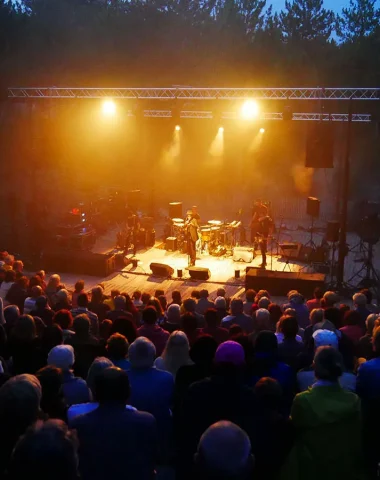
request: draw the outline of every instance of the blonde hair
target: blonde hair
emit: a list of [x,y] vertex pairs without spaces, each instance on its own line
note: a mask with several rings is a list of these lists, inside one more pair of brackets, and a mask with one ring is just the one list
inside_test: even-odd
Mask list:
[[50,276],[48,283],[48,287],[57,287],[60,285],[61,281],[61,279],[59,275],[58,274],[54,274]]
[[172,332],[167,342],[164,350],[162,356],[164,367],[167,371],[171,373],[175,376],[177,372],[180,367],[185,365],[189,365],[193,363],[190,358],[189,353],[190,348],[188,339],[185,333],[177,330]]

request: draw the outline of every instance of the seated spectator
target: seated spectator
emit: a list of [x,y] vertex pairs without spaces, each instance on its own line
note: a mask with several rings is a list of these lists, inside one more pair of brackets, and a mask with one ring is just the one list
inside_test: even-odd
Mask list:
[[[315,355],[320,347],[331,347],[337,350],[339,349],[339,339],[336,334],[337,333],[327,330],[318,330],[313,333],[313,337],[315,350]],[[297,374],[297,385],[300,392],[308,390],[317,380],[315,376],[315,356],[313,364],[301,370]],[[356,376],[344,367],[343,373],[339,379],[339,382],[342,388],[348,391],[356,392]]]
[[154,297],[150,297],[150,298],[147,305],[148,307],[152,307],[155,309],[157,317],[156,320],[157,324],[159,325],[164,322],[165,318],[164,311],[163,307],[158,298]]
[[168,372],[156,369],[154,366],[154,362],[156,355],[154,344],[146,338],[142,337],[137,339],[130,345],[129,352],[129,358],[131,365],[128,375],[131,387],[130,404],[139,410],[148,412],[155,416],[162,446],[162,450],[166,451],[171,434],[172,421],[171,416],[171,408],[173,403],[174,383],[173,376]]
[[53,322],[61,327],[63,335],[63,341],[65,342],[74,335],[75,335],[75,333],[72,329],[73,323],[73,318],[71,312],[68,310],[60,310],[55,313],[53,318]]
[[4,326],[7,336],[9,337],[14,325],[18,319],[20,315],[20,312],[18,307],[14,305],[10,305],[5,307],[3,311],[5,323]]
[[371,313],[375,313],[379,314],[380,312],[380,310],[378,306],[373,304],[372,302],[373,298],[372,293],[369,289],[363,289],[359,292],[365,295],[367,300],[366,307]]
[[[238,325],[234,324],[235,325],[231,325],[231,326],[228,331],[229,331],[229,339],[232,339],[236,337],[241,335],[245,335],[242,328]],[[253,334],[250,335],[254,335],[254,332]]]
[[223,287],[219,287],[216,292],[216,297],[221,297],[225,299],[226,303],[226,308],[228,311],[230,304],[230,298],[226,295],[226,291]]
[[258,305],[258,309],[267,309],[268,311],[268,308],[271,302],[270,301],[267,297],[262,297],[258,302],[257,307]]
[[[137,290],[133,293],[132,298],[132,300],[134,305],[138,310],[142,309],[143,305],[143,303],[141,299],[142,293],[141,295],[141,291]],[[111,292],[111,297],[112,295],[112,290]]]
[[41,336],[41,353],[43,356],[44,364],[46,364],[48,355],[51,349],[58,345],[63,345],[63,334],[62,330],[58,324],[54,324],[51,326],[45,327]]
[[140,310],[142,310],[147,306],[151,296],[150,295],[149,293],[145,292],[143,292],[141,296],[141,300],[143,304]]
[[185,300],[184,301],[182,305],[184,313],[181,317],[181,326],[182,324],[182,319],[183,315],[187,314],[191,314],[194,315],[197,321],[197,328],[202,328],[206,325],[205,324],[204,316],[198,313],[196,310],[197,303],[196,302],[193,298],[189,298]]
[[130,345],[133,341],[137,338],[137,330],[135,325],[133,319],[132,315],[127,311],[127,316],[117,318],[113,323],[110,331],[111,335],[115,333],[119,333],[125,337],[128,341]]
[[127,340],[123,335],[118,333],[111,335],[107,342],[107,354],[113,365],[123,370],[128,371],[130,368],[130,363],[127,357],[128,356],[129,344]]
[[165,294],[164,290],[160,289],[156,289],[154,294],[153,297],[153,298],[157,298],[162,295],[166,295]]
[[163,314],[165,314],[167,307],[167,300],[165,296],[166,295],[160,295],[158,298],[159,303],[160,303]]
[[39,370],[36,374],[36,376],[41,384],[42,394],[40,405],[42,411],[51,419],[59,419],[67,422],[67,411],[68,407],[62,390],[63,380],[63,374],[62,370],[51,365],[49,365]]
[[227,308],[226,300],[223,296],[219,296],[215,299],[214,303],[218,318],[218,326],[219,326],[223,318],[228,315]]
[[[318,352],[315,358],[315,375],[317,380],[312,389],[297,395],[294,400],[291,413],[292,423],[295,429],[295,444],[282,471],[282,477],[314,480],[323,477],[327,479],[354,479],[363,478],[364,473],[362,465],[360,405],[359,398],[353,393],[343,390],[340,386],[338,381],[343,372],[343,360],[341,354],[335,349],[331,347],[323,347]],[[326,448],[326,439],[334,448]]]
[[91,300],[88,306],[89,310],[97,315],[99,323],[103,321],[106,317],[110,307],[104,303],[105,298],[104,295],[104,291],[102,287],[98,285],[91,290]]
[[323,297],[323,291],[320,287],[316,287],[314,290],[313,299],[306,301],[306,305],[311,313],[313,309],[320,309],[321,307],[321,301]]
[[117,318],[123,317],[130,318],[130,314],[126,310],[126,300],[124,296],[119,295],[119,296],[114,297],[113,301],[114,305],[114,309],[111,309],[113,310],[107,312],[106,317],[107,318],[114,322]]
[[78,306],[77,300],[79,295],[85,293],[84,288],[85,284],[84,280],[79,280],[75,283],[74,290],[74,291],[72,295],[72,308],[77,308]]
[[53,324],[53,318],[55,314],[55,313],[48,305],[48,301],[47,297],[43,296],[40,296],[36,299],[36,303],[35,308],[31,313],[32,316],[38,316],[43,321],[46,326],[49,326]]
[[40,271],[36,272],[35,276],[39,277],[41,282],[41,286],[44,292],[45,292],[47,285],[45,281],[46,277],[46,274],[44,270],[38,270]]
[[[290,318],[288,317],[295,318],[296,314],[294,310],[291,309],[287,309],[284,313],[277,325],[276,333],[275,333],[277,340],[278,344],[280,344],[284,341],[285,335],[284,337],[284,333],[282,330],[282,321],[286,318]],[[295,338],[297,342],[301,343],[302,345],[302,338],[301,336],[297,334]],[[299,330],[298,325],[297,327],[297,333]]]
[[278,356],[279,360],[292,367],[296,372],[298,369],[298,365],[297,358],[300,353],[303,349],[303,345],[302,340],[299,339],[297,334],[298,330],[298,324],[296,318],[290,316],[286,316],[281,318],[279,328],[280,332],[283,336],[283,340],[279,342],[278,349]]
[[340,330],[342,332],[356,345],[357,345],[364,332],[361,323],[361,317],[358,311],[349,311],[344,315],[343,326]]
[[181,316],[180,311],[180,307],[178,304],[172,303],[168,308],[165,316],[165,320],[161,325],[162,328],[168,332],[171,333],[176,330],[180,330],[180,320]]
[[190,314],[186,314],[182,315],[181,320],[181,329],[186,335],[189,341],[190,346],[192,346],[199,336],[201,336],[201,329],[197,328],[197,320],[195,316],[196,315]]
[[285,312],[287,308],[291,308],[295,310],[296,316],[297,321],[300,328],[304,329],[310,324],[309,315],[309,309],[305,304],[304,297],[297,291],[293,290],[288,293],[288,297],[289,303],[283,306],[284,312]]
[[[271,326],[272,328],[270,314],[268,310],[263,308],[260,308],[254,312],[253,321],[254,326],[252,334],[250,336],[251,341],[254,342],[259,332],[264,331],[271,331]],[[267,297],[262,297],[265,298]]]
[[69,293],[66,289],[62,288],[62,289],[58,290],[55,296],[56,297],[56,301],[53,307],[53,310],[57,312],[57,311],[62,310],[71,310],[72,306],[70,302]]
[[366,320],[366,334],[362,337],[360,339],[357,346],[357,356],[360,358],[364,358],[368,360],[372,358],[373,354],[373,350],[372,339],[374,328],[380,325],[380,315],[373,313],[368,316]]
[[191,294],[191,298],[195,300],[197,302],[199,300],[200,296],[200,291],[197,289],[193,289],[195,290],[192,290]]
[[195,310],[198,314],[202,315],[210,308],[214,308],[214,303],[208,300],[209,294],[208,290],[204,289],[202,289],[199,293],[200,297],[197,303]]
[[207,429],[202,436],[199,442],[196,456],[195,457],[195,478],[202,480],[221,480],[225,479],[238,480],[247,480],[252,478],[254,467],[254,458],[251,452],[251,446],[249,438],[245,431],[233,423],[228,421],[219,421]]
[[34,276],[33,276],[29,279],[28,292],[28,296],[31,296],[31,291],[34,286],[38,286],[41,287],[41,295],[43,294],[42,281],[40,277],[36,275]]
[[87,385],[91,392],[93,401],[86,403],[77,404],[70,406],[67,412],[68,423],[70,427],[74,419],[79,416],[90,412],[98,408],[99,404],[95,398],[96,393],[95,390],[95,380],[98,375],[105,369],[113,366],[112,362],[108,358],[102,357],[97,357],[93,362],[90,367],[88,373],[86,381]]
[[254,304],[256,304],[256,308],[255,309],[257,308],[257,305],[259,301],[262,297],[270,298],[270,296],[269,291],[261,289],[263,290],[259,290],[256,295],[254,300]]
[[[310,324],[305,330],[303,339],[306,346],[309,343],[315,330],[323,329],[324,323],[324,316],[325,310],[320,308],[314,309],[310,312]],[[327,329],[334,331],[336,330],[334,324],[330,324]]]
[[49,305],[52,309],[57,301],[57,299],[56,295],[59,290],[61,287],[61,279],[59,275],[58,274],[54,274],[49,277],[48,283],[45,289],[45,293],[48,298]]
[[23,310],[24,314],[29,314],[36,309],[36,301],[42,294],[42,288],[39,286],[33,286],[31,290],[31,296],[26,298],[24,302],[24,306]]
[[90,330],[92,335],[97,336],[99,332],[99,323],[97,315],[88,309],[89,303],[87,294],[80,294],[77,299],[78,307],[71,310],[73,318],[77,317],[79,315],[86,314],[90,321]]
[[277,304],[273,303],[271,303],[268,308],[268,310],[270,314],[270,328],[267,328],[267,330],[274,332],[276,331],[276,327],[278,322],[282,316],[283,312],[281,306]]
[[96,357],[101,356],[105,353],[104,348],[99,342],[97,338],[90,333],[90,320],[86,314],[81,314],[74,318],[73,327],[75,335],[74,335],[66,339],[66,344],[70,345],[74,348],[76,361],[74,367],[74,371],[76,375],[86,379],[88,370],[93,361]]
[[90,402],[91,394],[85,381],[81,378],[75,377],[72,368],[75,361],[74,350],[72,346],[68,345],[60,345],[55,347],[49,352],[48,359],[48,365],[52,365],[62,370],[63,381],[62,388],[65,399],[69,406],[74,404]]
[[23,276],[24,275],[23,273],[24,265],[22,261],[20,260],[15,260],[12,267],[13,269],[16,273],[16,278],[19,278]]
[[99,337],[101,341],[107,342],[107,341],[111,335],[111,332],[113,325],[112,321],[108,319],[106,319],[101,322],[99,329]]
[[254,302],[256,294],[256,292],[252,289],[248,289],[247,291],[246,289],[245,295],[246,301],[245,299],[243,310],[245,314],[250,315],[252,314],[252,308],[255,302]]
[[127,474],[129,480],[151,480],[154,476],[154,471],[157,452],[157,432],[155,420],[149,413],[136,411],[136,409],[126,407],[130,394],[130,387],[127,373],[115,367],[109,367],[101,372],[95,379],[95,396],[100,406],[91,412],[73,419],[72,426],[77,432],[80,446],[79,455],[79,468],[82,480],[118,480]]
[[112,289],[111,291],[111,295],[109,298],[105,298],[103,303],[107,305],[111,311],[115,309],[114,300],[117,296],[120,296],[120,291],[116,289]]
[[41,387],[40,383],[34,375],[23,374],[13,377],[1,386],[0,391],[0,421],[2,434],[0,436],[0,474],[3,479],[6,470],[7,470],[13,449],[18,440],[27,430],[31,426],[36,422],[40,415]]
[[16,274],[17,273],[12,270],[7,270],[5,274],[4,280],[1,284],[0,289],[0,296],[4,301],[12,285],[15,283],[16,279]]
[[42,480],[50,480],[53,478],[57,480],[76,480],[78,477],[78,467],[77,442],[74,436],[63,422],[58,420],[50,420],[44,423],[37,423],[22,437],[18,441],[12,455],[9,471],[9,479],[14,480],[23,480],[26,478],[30,478]]
[[148,338],[154,345],[156,350],[157,356],[161,355],[165,347],[167,341],[169,337],[169,333],[162,328],[156,324],[157,320],[157,312],[153,306],[149,306],[144,309],[142,313],[142,317],[143,325],[137,329],[137,337],[143,337]]
[[5,297],[5,302],[8,304],[17,305],[19,308],[21,313],[23,313],[25,301],[28,295],[28,289],[29,281],[27,277],[23,276],[18,278],[17,278],[8,291]]
[[365,322],[368,316],[372,313],[367,307],[367,296],[362,293],[358,293],[354,294],[352,299],[353,301],[354,309],[359,315],[360,316],[360,320],[359,324],[362,328],[364,331],[365,327]]
[[172,374],[175,379],[175,377],[177,372],[180,367],[186,365],[190,365],[193,363],[189,355],[189,342],[186,334],[180,331],[173,331],[170,335],[162,355],[155,360],[154,364],[157,369],[166,371]]
[[336,303],[338,302],[339,298],[336,292],[330,291],[326,291],[323,296],[322,300],[321,301],[321,307],[325,309],[332,308],[336,307]]
[[179,306],[181,306],[182,302],[181,292],[178,290],[173,290],[172,293],[172,301],[169,306],[175,304]]
[[361,397],[364,409],[367,403],[380,399],[380,327],[378,327],[374,330],[372,339],[373,347],[373,358],[361,364],[357,373],[357,394]]
[[221,327],[228,329],[231,325],[236,324],[242,327],[244,333],[252,333],[253,329],[253,320],[251,316],[247,315],[243,312],[244,306],[242,300],[238,299],[233,299],[230,306],[231,310],[231,315],[226,316],[221,323]]
[[205,313],[205,317],[206,327],[200,330],[200,334],[202,335],[204,334],[212,336],[216,341],[218,345],[228,340],[229,336],[228,330],[219,326],[220,323],[217,310],[215,309],[208,309]]

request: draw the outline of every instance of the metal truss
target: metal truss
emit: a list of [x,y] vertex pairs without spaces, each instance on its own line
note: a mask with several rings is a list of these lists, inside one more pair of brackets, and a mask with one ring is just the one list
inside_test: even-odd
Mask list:
[[54,87],[50,88],[45,87],[37,88],[17,88],[8,88],[8,98],[58,98],[62,99],[99,98],[131,99],[192,100],[243,100],[249,98],[260,100],[354,100],[380,100],[380,88],[204,88],[182,87],[156,88],[61,88]]

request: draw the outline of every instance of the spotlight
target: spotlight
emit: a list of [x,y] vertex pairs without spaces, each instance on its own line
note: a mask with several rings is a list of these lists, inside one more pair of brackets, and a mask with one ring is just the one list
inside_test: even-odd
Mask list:
[[259,130],[261,134],[264,134],[265,133],[265,129],[264,128],[260,128],[260,130]]
[[178,125],[176,125],[175,128],[176,131],[180,131],[181,129],[182,128]]
[[252,100],[246,100],[243,104],[240,111],[240,115],[242,119],[247,120],[252,120],[258,117],[259,113],[259,107],[256,101]]
[[102,105],[102,113],[106,116],[111,116],[115,115],[116,111],[116,106],[115,102],[111,99],[107,99],[109,100],[105,100]]
[[218,132],[220,133],[224,133],[224,127],[220,126],[222,127],[219,127]]

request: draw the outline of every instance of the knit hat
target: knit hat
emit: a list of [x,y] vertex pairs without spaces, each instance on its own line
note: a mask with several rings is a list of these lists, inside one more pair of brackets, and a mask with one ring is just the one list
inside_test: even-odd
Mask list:
[[219,296],[214,300],[215,308],[220,309],[226,309],[226,301],[224,297]]
[[234,341],[227,341],[221,344],[220,344],[216,351],[215,356],[215,363],[219,364],[223,363],[227,363],[232,364],[236,366],[241,366],[245,364],[245,355],[243,347],[238,343]]
[[72,345],[58,345],[51,349],[48,355],[47,363],[63,370],[69,370],[73,365],[75,361],[74,351]]
[[337,335],[332,331],[324,329],[318,329],[320,330],[316,330],[313,334],[314,344],[315,342],[315,348],[317,348],[323,346],[330,346],[338,350],[339,342]]

